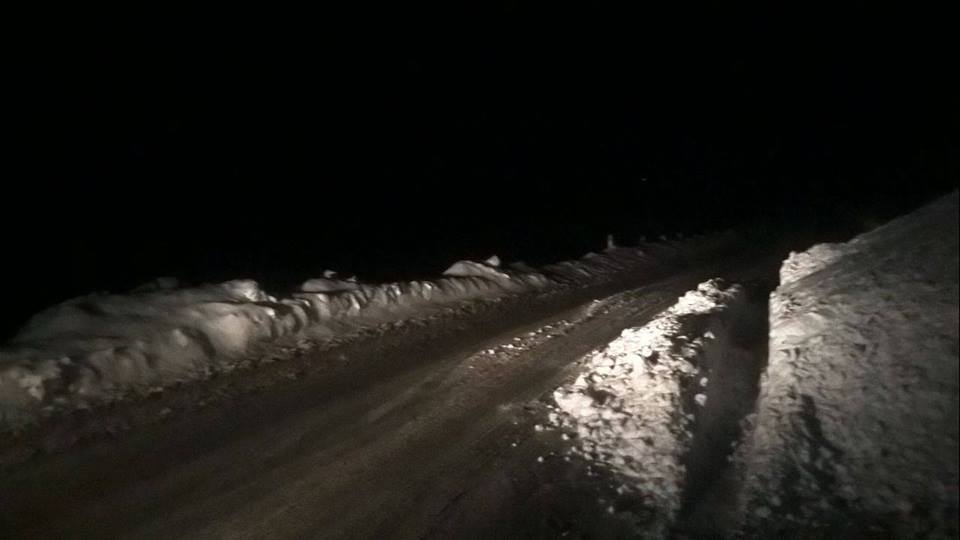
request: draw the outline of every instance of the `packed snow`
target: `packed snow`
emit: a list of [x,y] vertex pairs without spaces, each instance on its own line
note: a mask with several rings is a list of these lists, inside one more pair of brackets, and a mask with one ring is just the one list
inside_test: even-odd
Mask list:
[[571,453],[614,474],[622,484],[618,491],[640,499],[653,516],[653,522],[644,524],[636,534],[652,538],[665,538],[681,506],[685,471],[683,458],[690,447],[697,410],[708,405],[706,397],[711,349],[728,347],[728,316],[743,300],[743,291],[738,285],[726,286],[719,280],[710,280],[684,295],[677,303],[642,327],[624,330],[620,337],[587,358],[583,373],[572,384],[556,389],[554,396],[559,411],[550,415],[551,424],[576,438]]
[[771,297],[770,359],[763,378],[752,434],[739,450],[745,482],[741,506],[745,532],[795,536],[859,536],[957,538],[958,501],[958,197],[956,193],[844,244],[825,244],[791,255],[781,268],[781,284]]
[[[495,280],[511,280],[511,275],[499,268],[501,263],[498,256],[493,256],[483,262],[467,261],[459,261],[446,270],[442,275],[457,277],[478,277],[487,278]],[[523,272],[523,274],[545,279],[545,276],[537,274],[535,270],[531,269],[527,272]],[[520,269],[513,269],[521,271]]]
[[440,279],[369,285],[327,270],[322,277],[306,281],[299,292],[280,298],[266,293],[252,280],[237,280],[215,285],[181,288],[174,278],[162,278],[126,294],[94,294],[69,300],[34,316],[9,343],[0,348],[0,428],[14,428],[59,411],[83,408],[133,395],[143,395],[233,369],[254,346],[284,338],[321,340],[454,307],[470,301],[549,289],[590,286],[638,275],[657,269],[682,267],[691,258],[709,258],[730,247],[736,239],[730,233],[677,241],[647,244],[639,248],[616,248],[536,269],[521,263],[503,266],[496,256],[482,262],[462,261],[453,264]]

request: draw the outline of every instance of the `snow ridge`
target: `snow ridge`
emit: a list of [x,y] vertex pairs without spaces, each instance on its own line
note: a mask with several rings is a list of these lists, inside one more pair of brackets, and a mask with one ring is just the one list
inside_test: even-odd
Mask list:
[[636,533],[651,538],[667,538],[670,527],[681,506],[685,470],[683,459],[691,444],[696,410],[706,405],[706,388],[709,378],[705,358],[712,348],[727,346],[723,320],[730,309],[743,300],[742,290],[738,285],[726,286],[719,280],[709,280],[687,293],[673,306],[642,327],[625,329],[620,337],[587,358],[585,370],[574,383],[556,390],[554,396],[559,412],[550,414],[551,423],[576,437],[571,453],[615,474],[623,483],[618,492],[640,499],[651,512],[653,523],[646,523]]
[[617,248],[537,269],[519,263],[503,268],[496,256],[482,262],[462,261],[453,264],[440,279],[365,285],[354,278],[341,279],[329,270],[322,277],[306,281],[299,291],[281,299],[266,293],[251,279],[180,289],[175,279],[164,278],[127,294],[94,294],[72,299],[35,315],[11,341],[0,348],[0,428],[15,428],[60,411],[87,407],[133,395],[146,395],[171,385],[205,378],[215,373],[233,370],[252,346],[288,337],[319,340],[440,310],[449,310],[464,302],[548,289],[595,285],[663,266],[678,267],[694,257],[710,257],[730,247],[736,238],[730,233],[630,248]]

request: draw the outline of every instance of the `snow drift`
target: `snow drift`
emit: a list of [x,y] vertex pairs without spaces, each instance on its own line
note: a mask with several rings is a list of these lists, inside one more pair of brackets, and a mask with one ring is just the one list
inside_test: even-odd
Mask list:
[[717,357],[714,351],[728,348],[730,316],[745,299],[740,286],[725,286],[718,280],[710,280],[680,298],[677,303],[644,326],[623,331],[620,337],[586,359],[586,368],[573,384],[557,389],[554,396],[559,412],[551,414],[551,422],[575,437],[572,453],[612,473],[622,484],[617,492],[643,501],[652,522],[643,524],[637,533],[649,538],[665,538],[681,506],[685,473],[684,457],[691,445],[697,411],[707,405],[707,387],[710,380],[712,359]]
[[957,537],[958,427],[958,194],[954,194],[844,244],[817,245],[803,253],[795,253],[782,265],[780,286],[771,297],[769,364],[763,378],[753,432],[739,452],[744,474],[742,519],[747,535],[762,531],[767,535],[805,537],[891,535],[897,537]]
[[300,291],[281,299],[264,292],[255,281],[241,280],[190,288],[178,288],[175,280],[165,278],[128,294],[95,294],[73,299],[35,315],[17,335],[0,350],[0,426],[12,428],[58,411],[87,407],[126,396],[148,394],[174,384],[195,380],[234,369],[253,346],[282,338],[324,339],[369,327],[452,308],[463,302],[552,288],[581,287],[643,275],[644,271],[681,266],[693,258],[714,256],[734,243],[733,235],[727,234],[628,248],[618,248],[537,269],[520,264],[503,268],[495,257],[483,262],[462,261],[453,265],[440,279],[374,285],[340,278],[328,270],[323,277],[306,281]]

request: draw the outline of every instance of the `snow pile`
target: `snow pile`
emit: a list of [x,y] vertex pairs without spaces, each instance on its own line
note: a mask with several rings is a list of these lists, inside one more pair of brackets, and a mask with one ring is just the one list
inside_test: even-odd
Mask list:
[[60,410],[82,408],[132,395],[147,394],[171,385],[234,369],[254,345],[286,337],[321,339],[452,308],[464,302],[557,287],[587,287],[618,279],[635,278],[658,269],[679,267],[691,257],[713,257],[734,243],[732,235],[720,235],[646,247],[659,255],[655,259],[636,249],[622,248],[537,270],[521,264],[503,268],[495,256],[483,262],[461,261],[450,267],[440,279],[369,285],[325,271],[323,277],[306,281],[299,291],[281,300],[262,291],[255,281],[245,280],[181,289],[173,278],[163,278],[127,294],[88,295],[62,303],[34,316],[14,339],[0,348],[0,426],[13,427]]
[[356,277],[352,277],[344,279],[337,278],[337,272],[330,270],[325,270],[322,278],[315,278],[308,280],[302,284],[301,291],[312,293],[316,293],[335,292],[347,290],[355,290],[359,289]]
[[131,394],[149,394],[171,384],[202,379],[216,372],[231,371],[253,345],[287,336],[326,338],[364,327],[370,327],[446,307],[455,302],[524,290],[541,284],[535,281],[518,279],[504,283],[476,277],[466,277],[373,286],[328,278],[310,280],[302,287],[308,290],[280,300],[262,291],[254,281],[242,280],[193,288],[139,292],[122,295],[91,295],[70,300],[33,317],[14,339],[0,350],[0,416],[4,422],[14,425],[54,410],[80,408]]
[[73,299],[35,316],[8,346],[0,352],[0,407],[5,421],[15,421],[34,412],[37,406],[81,405],[133,387],[149,392],[159,386],[206,376],[225,358],[243,353],[251,343],[290,332],[306,323],[307,313],[296,301],[278,301],[265,293],[252,281],[232,281],[223,284],[190,289],[149,291],[126,295],[94,295]]
[[958,197],[955,193],[845,244],[822,245],[789,257],[781,269],[781,285],[771,297],[770,361],[763,378],[752,435],[738,452],[745,472],[741,516],[746,532],[788,533],[805,537],[815,534],[891,534],[898,537],[957,537],[958,425]]
[[740,286],[724,287],[720,280],[710,280],[680,298],[676,304],[642,327],[625,330],[620,337],[586,359],[587,368],[574,383],[556,390],[554,397],[560,411],[551,415],[551,423],[574,434],[578,441],[571,452],[615,474],[623,483],[619,491],[637,496],[652,511],[653,523],[644,524],[644,534],[654,537],[666,537],[669,526],[680,509],[685,470],[682,460],[691,443],[696,409],[706,405],[710,349],[726,347],[727,336],[725,319],[731,307],[743,300]]
[[[507,273],[499,269],[500,265],[500,260],[498,256],[493,256],[483,262],[465,261],[459,261],[446,270],[443,275],[447,276],[462,277],[483,277],[498,280],[508,280],[512,277]],[[531,270],[528,274],[536,274],[535,270]]]
[[718,253],[733,244],[736,239],[732,232],[711,236],[705,236],[673,241],[667,240],[657,243],[644,244],[639,248],[626,248],[620,247],[608,248],[602,253],[588,253],[579,260],[562,262],[544,266],[540,271],[551,279],[560,282],[579,283],[585,280],[593,281],[610,279],[636,268],[654,266],[666,263],[673,265],[689,264],[695,260],[707,260],[704,256],[710,253]]

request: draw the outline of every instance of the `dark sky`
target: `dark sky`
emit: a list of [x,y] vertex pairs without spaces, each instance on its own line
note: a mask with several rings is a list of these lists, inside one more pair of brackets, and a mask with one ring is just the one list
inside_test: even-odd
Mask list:
[[932,13],[876,13],[859,3],[847,13],[772,14],[762,13],[674,13],[669,25],[649,14],[568,14],[564,25],[512,7],[436,24],[423,12],[424,31],[398,23],[389,35],[368,24],[333,37],[338,20],[295,28],[247,26],[222,34],[204,26],[188,31],[128,29],[123,36],[83,32],[64,40],[34,36],[15,47],[9,77],[14,138],[4,197],[3,225],[9,246],[6,283],[18,285],[11,304],[30,311],[85,290],[125,288],[159,275],[178,275],[194,282],[250,275],[278,288],[332,268],[378,280],[436,274],[455,259],[496,254],[539,262],[569,257],[601,246],[608,230],[626,239],[672,232],[694,232],[732,226],[839,227],[904,211],[957,185],[957,96],[945,17]]

